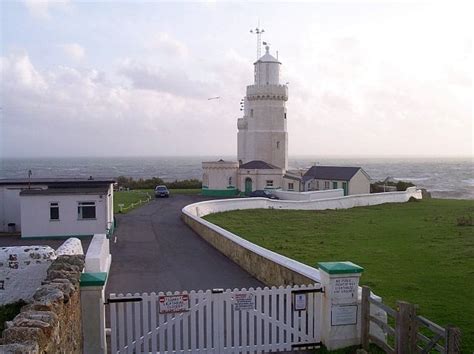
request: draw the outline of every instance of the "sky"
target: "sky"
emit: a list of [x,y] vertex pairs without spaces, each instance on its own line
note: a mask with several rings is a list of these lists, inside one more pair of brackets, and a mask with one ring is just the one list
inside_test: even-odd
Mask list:
[[472,6],[469,1],[423,2],[348,1],[318,2],[240,2],[40,1],[7,1],[0,3],[0,157],[135,156],[235,156],[237,148],[237,120],[241,115],[239,103],[253,79],[253,63],[256,59],[256,38],[248,31],[257,26],[264,29],[263,40],[270,43],[270,50],[282,63],[282,83],[289,82],[288,118],[289,156],[417,156],[450,157],[473,156],[472,75]]

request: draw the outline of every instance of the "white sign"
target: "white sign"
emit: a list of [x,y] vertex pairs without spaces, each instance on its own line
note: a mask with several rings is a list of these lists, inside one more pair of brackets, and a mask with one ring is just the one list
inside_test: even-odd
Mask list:
[[358,305],[333,305],[331,309],[331,325],[334,326],[349,325],[353,325],[357,324],[357,315]]
[[348,298],[355,298],[357,293],[358,285],[358,278],[335,278],[332,288],[332,292],[333,298],[339,298],[337,299]]
[[301,294],[295,293],[294,296],[294,309],[295,311],[299,311],[306,310],[306,305],[307,295],[305,294]]
[[174,313],[185,312],[189,310],[189,295],[185,294],[180,295],[159,296],[159,313]]
[[235,293],[234,296],[234,309],[235,311],[248,310],[253,310],[255,309],[255,305],[254,294],[250,293]]

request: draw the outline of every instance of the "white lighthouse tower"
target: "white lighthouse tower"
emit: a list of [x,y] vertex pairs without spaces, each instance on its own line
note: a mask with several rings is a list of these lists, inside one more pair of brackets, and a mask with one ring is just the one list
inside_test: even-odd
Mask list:
[[238,160],[241,165],[253,161],[262,161],[280,168],[285,171],[288,169],[288,143],[286,102],[288,98],[288,89],[286,85],[280,84],[280,62],[268,52],[270,47],[266,46],[266,53],[254,63],[254,84],[247,86],[244,108],[244,116],[238,120]]

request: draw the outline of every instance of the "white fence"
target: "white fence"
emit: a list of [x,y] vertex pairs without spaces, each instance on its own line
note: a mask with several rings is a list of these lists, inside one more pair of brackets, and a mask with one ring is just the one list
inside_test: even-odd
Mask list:
[[[194,353],[198,352],[215,353],[233,353],[281,351],[304,347],[308,348],[320,345],[321,286],[317,284],[312,286],[246,289],[229,289],[224,292],[199,291],[151,294],[112,294],[109,300],[111,319],[111,353]],[[173,306],[182,312],[169,313]],[[172,303],[165,305],[169,298]]]

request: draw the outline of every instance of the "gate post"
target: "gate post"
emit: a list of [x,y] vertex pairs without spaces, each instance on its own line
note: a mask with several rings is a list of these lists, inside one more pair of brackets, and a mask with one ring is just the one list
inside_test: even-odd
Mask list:
[[81,309],[83,321],[83,354],[107,353],[105,330],[105,287],[107,276],[107,272],[100,272],[98,273],[83,273],[81,277]]
[[363,268],[351,262],[318,262],[321,279],[321,284],[324,290],[322,298],[321,319],[321,340],[328,350],[334,350],[354,345],[359,345],[361,342],[360,329],[360,307],[358,303],[358,289],[359,281]]
[[105,234],[96,234],[92,239],[85,258],[85,269],[81,276],[80,286],[81,292],[81,305],[83,336],[83,354],[92,354],[107,353],[105,319],[105,289],[111,262],[111,257],[109,245],[109,240]]

